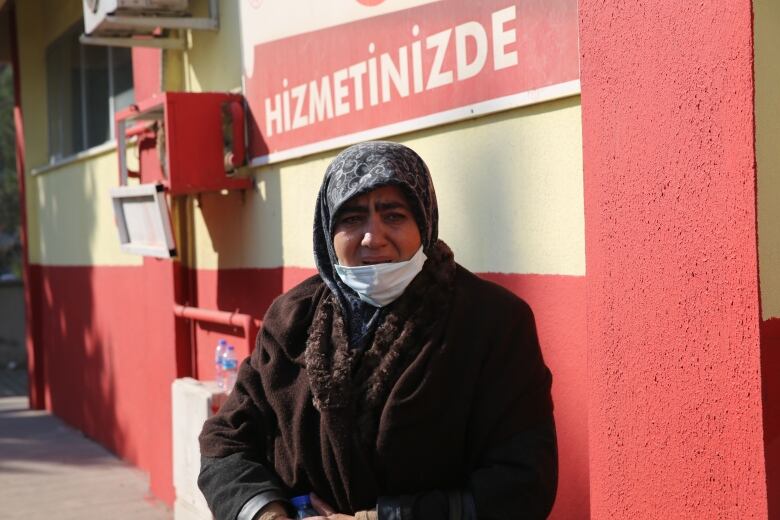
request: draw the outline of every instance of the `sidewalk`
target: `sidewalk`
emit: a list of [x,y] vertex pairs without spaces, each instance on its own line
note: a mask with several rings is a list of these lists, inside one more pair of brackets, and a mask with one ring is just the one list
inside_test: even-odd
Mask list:
[[0,501],[3,519],[101,519],[168,520],[173,516],[163,505],[148,498],[148,479],[142,472],[126,464],[97,444],[89,440],[47,412],[28,410],[24,371],[0,369]]

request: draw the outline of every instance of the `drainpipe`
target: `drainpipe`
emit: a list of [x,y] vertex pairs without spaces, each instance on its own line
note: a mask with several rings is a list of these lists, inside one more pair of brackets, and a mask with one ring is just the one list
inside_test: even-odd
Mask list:
[[[197,282],[194,271],[193,232],[191,209],[191,203],[188,196],[171,197],[171,214],[177,225],[178,230],[177,243],[178,259],[171,259],[175,271],[174,282],[174,306],[180,305],[191,306],[196,305],[197,299]],[[195,323],[191,322],[184,322],[175,319],[177,378],[192,377],[197,379],[197,361]]]
[[15,2],[12,0],[9,5],[9,33],[12,63],[14,98],[14,118],[16,163],[19,197],[24,291],[25,309],[25,327],[27,362],[29,406],[33,409],[45,409],[45,392],[44,369],[39,332],[36,327],[39,291],[36,276],[31,267],[29,259],[29,238],[27,217],[25,160],[25,145],[20,80],[20,66]]

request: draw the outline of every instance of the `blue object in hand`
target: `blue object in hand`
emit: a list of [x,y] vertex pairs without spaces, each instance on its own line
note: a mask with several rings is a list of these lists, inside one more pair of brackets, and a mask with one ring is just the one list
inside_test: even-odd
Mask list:
[[309,495],[307,494],[294,497],[291,500],[292,505],[296,508],[296,519],[302,519],[317,516],[320,514],[313,508]]

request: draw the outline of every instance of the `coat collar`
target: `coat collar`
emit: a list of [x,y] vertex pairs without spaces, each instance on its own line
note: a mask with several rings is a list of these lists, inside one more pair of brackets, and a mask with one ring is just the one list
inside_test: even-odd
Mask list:
[[444,242],[438,241],[420,273],[413,281],[401,297],[389,306],[383,320],[378,326],[371,345],[364,351],[349,348],[343,314],[332,293],[324,297],[318,305],[310,328],[304,358],[315,407],[322,413],[352,413],[361,431],[361,436],[369,440],[375,436],[382,408],[391,390],[397,383],[401,375],[430,339],[432,331],[446,320],[453,293],[456,267],[452,252]]

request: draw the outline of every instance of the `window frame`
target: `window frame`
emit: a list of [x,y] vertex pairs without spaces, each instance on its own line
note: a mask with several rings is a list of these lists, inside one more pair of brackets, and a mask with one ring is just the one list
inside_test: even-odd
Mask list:
[[[105,58],[107,81],[107,97],[98,101],[107,103],[108,125],[108,132],[105,140],[99,143],[89,145],[89,102],[87,78],[88,70],[86,45],[78,41],[84,21],[79,20],[46,45],[45,50],[46,62],[45,69],[47,104],[52,103],[57,95],[52,93],[52,84],[56,81],[67,80],[68,70],[64,68],[57,70],[59,78],[52,78],[52,70],[49,65],[50,55],[69,46],[74,44],[78,45],[78,66],[68,69],[72,71],[78,67],[79,82],[78,89],[79,103],[66,106],[61,97],[58,101],[63,104],[56,107],[47,106],[47,163],[31,171],[33,175],[49,171],[63,165],[86,159],[103,153],[116,147],[116,129],[114,119],[116,112],[126,106],[118,107],[118,99],[130,91],[130,104],[135,103],[135,90],[132,67],[132,54],[130,54],[130,87],[122,92],[115,92],[119,72],[116,68],[116,53],[130,49],[98,46],[106,51]],[[66,147],[63,135],[68,126],[72,126],[74,117],[79,117],[80,144]],[[70,111],[70,122],[63,116]],[[59,140],[52,134],[59,131]],[[54,116],[60,120],[54,121]],[[52,113],[56,110],[56,116]]]

